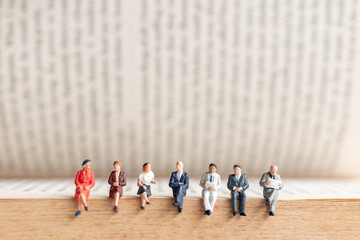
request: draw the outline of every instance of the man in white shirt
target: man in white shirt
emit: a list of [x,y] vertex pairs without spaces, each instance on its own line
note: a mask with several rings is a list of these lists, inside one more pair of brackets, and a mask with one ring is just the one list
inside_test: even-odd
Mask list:
[[216,173],[217,167],[213,162],[209,166],[209,171],[204,174],[201,179],[200,184],[200,185],[203,189],[202,194],[205,210],[204,215],[211,215],[217,198],[217,192],[221,185],[221,180],[220,175]]

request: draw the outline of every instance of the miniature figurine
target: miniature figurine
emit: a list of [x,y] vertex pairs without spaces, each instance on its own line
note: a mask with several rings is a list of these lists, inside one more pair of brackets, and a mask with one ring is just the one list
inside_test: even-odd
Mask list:
[[125,174],[125,172],[121,171],[121,163],[117,161],[114,161],[113,164],[115,171],[112,171],[108,179],[108,183],[112,186],[110,186],[109,194],[109,198],[114,198],[114,205],[113,209],[115,213],[118,213],[118,205],[119,197],[120,199],[123,195],[123,187],[126,186],[127,182]]
[[279,174],[277,174],[278,168],[276,165],[272,165],[269,172],[263,174],[259,182],[259,186],[263,187],[263,195],[266,201],[266,204],[269,208],[269,214],[270,216],[274,216],[276,203],[277,202],[278,194],[278,190],[283,188],[283,184]]
[[143,172],[140,173],[138,178],[137,185],[139,188],[137,194],[140,195],[141,199],[141,210],[145,210],[145,203],[148,205],[150,205],[149,199],[148,199],[152,194],[151,195],[151,190],[150,183],[154,184],[158,183],[154,180],[154,174],[151,170],[151,164],[148,162],[146,162],[143,166]]
[[205,209],[204,215],[211,215],[217,198],[217,193],[221,185],[221,180],[220,175],[216,173],[217,167],[213,162],[209,166],[209,171],[204,174],[201,179],[200,184],[200,185],[203,189],[202,193],[203,201]]
[[75,214],[75,216],[79,216],[81,213],[81,205],[83,205],[85,210],[88,211],[88,206],[87,202],[90,195],[90,189],[94,187],[95,183],[95,179],[94,172],[91,171],[91,160],[87,159],[82,162],[83,170],[78,171],[75,179],[76,191],[74,198],[78,203],[77,206],[77,210],[78,210]]
[[169,183],[169,187],[171,187],[173,191],[174,201],[173,205],[177,207],[178,207],[178,213],[182,213],[183,203],[183,197],[186,196],[186,190],[188,189],[189,185],[189,178],[187,173],[183,171],[183,162],[179,161],[176,164],[176,171],[172,172]]
[[246,196],[245,191],[248,189],[249,185],[247,178],[245,174],[241,174],[241,169],[240,165],[235,165],[233,166],[234,174],[229,175],[228,181],[227,183],[227,187],[231,192],[231,200],[232,204],[233,216],[236,216],[237,212],[238,212],[237,207],[237,199],[241,200],[240,201],[240,216],[246,216],[245,212]]

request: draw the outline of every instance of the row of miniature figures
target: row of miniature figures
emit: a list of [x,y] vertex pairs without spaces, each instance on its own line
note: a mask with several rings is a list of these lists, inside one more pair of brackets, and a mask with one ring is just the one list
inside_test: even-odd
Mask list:
[[[240,216],[246,216],[245,210],[246,196],[245,191],[249,188],[249,184],[246,175],[242,173],[240,165],[233,165],[234,174],[229,175],[227,185],[227,187],[230,191],[233,214],[235,217],[238,213],[237,200],[239,200],[239,208]],[[74,199],[77,201],[77,211],[75,217],[81,214],[82,205],[87,212],[89,209],[87,202],[90,195],[90,189],[94,187],[95,183],[95,179],[94,172],[91,171],[91,160],[87,159],[82,162],[83,169],[78,171],[75,179],[76,191]],[[202,194],[205,211],[205,215],[211,215],[217,198],[217,193],[221,185],[221,179],[220,175],[216,173],[217,167],[214,163],[210,163],[208,172],[205,172],[200,181],[200,185],[203,189]],[[278,196],[278,190],[282,189],[283,185],[279,174],[277,174],[278,168],[276,165],[272,165],[269,172],[263,174],[259,182],[260,186],[263,187],[263,195],[269,210],[269,215],[274,217],[275,208]],[[177,208],[180,214],[183,208],[183,199],[189,186],[189,177],[187,173],[183,171],[183,162],[179,161],[176,164],[176,171],[172,172],[169,183],[169,187],[172,188],[174,199],[173,205]],[[109,198],[114,198],[114,204],[113,209],[115,213],[118,213],[118,203],[119,199],[123,194],[123,187],[127,184],[125,172],[121,171],[121,163],[116,160],[113,164],[114,168],[109,177],[108,182],[110,185]],[[137,182],[138,190],[137,194],[140,195],[141,210],[145,210],[145,204],[150,205],[149,197],[151,196],[151,188],[150,184],[157,184],[154,178],[154,174],[151,170],[151,164],[148,162],[143,165],[143,172],[140,173]]]

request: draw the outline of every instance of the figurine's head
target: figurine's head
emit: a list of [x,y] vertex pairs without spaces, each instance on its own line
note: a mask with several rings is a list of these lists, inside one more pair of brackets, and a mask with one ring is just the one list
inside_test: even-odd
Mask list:
[[147,162],[143,164],[143,172],[147,173],[147,172],[151,171],[151,164],[148,162]]
[[178,161],[176,164],[176,168],[177,172],[183,172],[183,165],[184,165],[182,161]]
[[241,166],[237,164],[236,163],[233,167],[233,168],[235,175],[238,175],[236,176],[241,175]]
[[113,164],[115,171],[119,172],[121,168],[121,163],[118,161],[114,161]]
[[272,176],[276,175],[277,171],[278,171],[278,167],[275,165],[271,165],[270,168],[270,173]]
[[87,159],[85,160],[84,160],[82,164],[83,168],[83,169],[87,170],[91,170],[91,160]]
[[209,173],[212,174],[216,172],[217,168],[217,166],[213,163],[212,162],[209,166]]

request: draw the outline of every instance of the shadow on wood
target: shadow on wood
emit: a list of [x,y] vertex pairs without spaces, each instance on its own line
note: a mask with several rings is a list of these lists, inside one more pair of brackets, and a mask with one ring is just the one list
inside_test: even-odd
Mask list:
[[214,213],[210,216],[203,215],[204,210],[201,198],[185,198],[183,213],[178,214],[176,207],[172,206],[173,198],[150,198],[151,205],[147,206],[145,211],[140,210],[140,198],[120,198],[118,215],[112,212],[112,200],[105,198],[90,198],[88,212],[82,211],[81,216],[75,217],[76,203],[71,199],[0,199],[0,239],[79,239],[82,232],[83,238],[96,239],[125,238],[190,239],[204,238],[221,239],[261,239],[265,238],[288,239],[330,238],[337,239],[356,239],[360,234],[360,199],[318,200],[279,200],[274,218],[269,216],[264,200],[258,199],[248,199],[246,205],[247,217],[232,216],[231,204],[229,199],[218,199],[215,206]]

